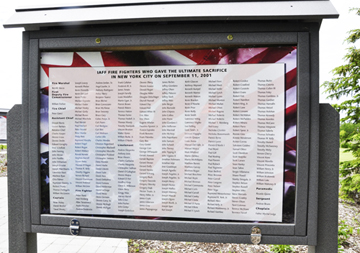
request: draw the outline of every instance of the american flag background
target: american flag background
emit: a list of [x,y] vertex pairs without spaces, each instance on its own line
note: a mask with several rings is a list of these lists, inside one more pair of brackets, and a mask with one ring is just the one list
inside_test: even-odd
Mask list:
[[243,64],[274,63],[284,63],[286,67],[285,83],[286,97],[285,129],[284,180],[283,223],[294,223],[296,164],[296,134],[297,112],[297,65],[296,67],[297,49],[295,46],[278,46],[276,47],[229,48],[205,49],[183,50],[134,51],[113,51],[91,52],[44,52],[41,56],[41,77],[40,90],[41,94],[40,117],[40,147],[41,169],[42,213],[50,213],[49,186],[51,182],[49,175],[49,120],[48,116],[49,98],[49,69],[59,67],[108,67],[131,66],[158,66],[175,65],[177,66],[186,65]]

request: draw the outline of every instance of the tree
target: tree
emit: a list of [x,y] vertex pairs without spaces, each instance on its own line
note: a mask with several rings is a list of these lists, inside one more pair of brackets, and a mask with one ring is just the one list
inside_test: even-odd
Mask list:
[[[334,104],[332,105],[336,110],[344,115],[341,119],[343,130],[346,128],[349,129],[349,124],[358,125],[360,124],[360,49],[357,49],[355,43],[360,40],[360,29],[350,30],[348,36],[345,41],[351,45],[348,49],[344,59],[347,63],[332,70],[334,76],[331,81],[325,81],[322,85],[325,89],[325,93],[329,93],[328,98],[334,98],[338,99],[346,97],[345,101],[339,104]],[[355,158],[354,160],[340,163],[340,198],[351,200],[360,203],[360,128],[353,126],[352,131],[342,132],[340,135],[340,143],[346,143],[346,151],[352,153]],[[360,8],[354,8],[353,11],[360,16]]]
[[349,148],[353,140],[353,135],[360,131],[360,122],[359,124],[355,124],[345,122],[340,125],[340,147],[343,148]]

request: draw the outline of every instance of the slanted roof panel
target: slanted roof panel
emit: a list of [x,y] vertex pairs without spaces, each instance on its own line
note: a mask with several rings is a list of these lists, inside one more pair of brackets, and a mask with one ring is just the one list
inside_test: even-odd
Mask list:
[[[43,5],[33,6],[35,5],[22,6],[16,9],[19,11],[31,10],[40,9],[51,9],[72,8],[78,8],[95,7],[114,6],[137,5],[149,5],[160,4],[191,3],[212,3],[219,2],[217,3],[240,2],[286,2],[289,0],[280,0],[276,1],[270,0],[106,0],[102,1],[98,0],[90,3],[85,2],[81,3],[82,2],[76,2],[66,5],[67,6],[57,4],[49,3]],[[314,1],[320,1],[318,0],[297,0],[300,1],[305,1],[309,2]],[[319,0],[322,1],[330,1],[328,0]]]
[[271,20],[298,19],[302,20],[311,19],[336,18],[338,14],[331,2],[326,0],[320,1],[315,1],[309,0],[305,1],[208,1],[194,0],[196,1],[184,0],[179,1],[171,0],[164,1],[142,0],[127,0],[120,3],[110,2],[103,4],[98,4],[75,6],[48,6],[17,9],[16,13],[3,26],[7,28],[14,27],[25,27],[25,29],[35,29],[41,27],[52,26],[75,25],[136,22],[161,21],[204,20]]

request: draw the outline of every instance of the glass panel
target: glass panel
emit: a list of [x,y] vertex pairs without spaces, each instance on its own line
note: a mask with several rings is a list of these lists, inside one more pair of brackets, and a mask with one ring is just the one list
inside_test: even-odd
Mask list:
[[150,219],[176,219],[294,223],[296,160],[296,88],[297,84],[296,47],[290,46],[272,47],[231,48],[140,51],[63,52],[43,52],[41,58],[41,141],[42,213],[61,214],[73,214]]

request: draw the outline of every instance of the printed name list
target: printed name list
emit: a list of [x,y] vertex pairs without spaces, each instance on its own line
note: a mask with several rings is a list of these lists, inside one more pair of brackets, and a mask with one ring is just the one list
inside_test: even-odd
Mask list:
[[86,214],[233,220],[282,222],[284,156],[284,131],[285,103],[284,64],[245,64],[235,65],[121,67],[79,68],[50,68],[49,106],[50,207],[53,214]]

